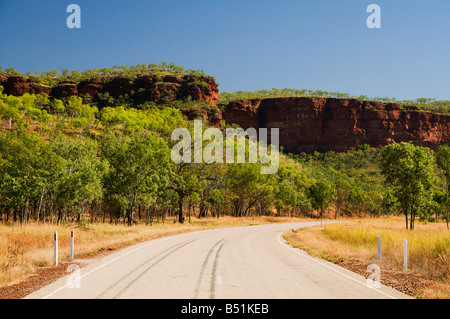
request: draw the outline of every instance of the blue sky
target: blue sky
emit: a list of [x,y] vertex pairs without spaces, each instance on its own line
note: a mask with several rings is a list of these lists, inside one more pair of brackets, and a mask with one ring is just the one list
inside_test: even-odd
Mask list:
[[[247,91],[276,88],[317,89],[404,99],[427,97],[450,100],[450,0],[425,1],[421,0],[371,0],[280,0],[276,1],[260,0],[173,0],[155,1],[133,0],[76,0],[66,1],[0,0],[0,66],[4,69],[11,66],[22,72],[67,68],[81,71],[86,69],[167,61],[187,68],[200,69],[216,78],[221,92]],[[66,8],[71,2],[81,6],[81,29],[68,29]],[[368,29],[366,8],[371,2],[381,6],[381,29]]]

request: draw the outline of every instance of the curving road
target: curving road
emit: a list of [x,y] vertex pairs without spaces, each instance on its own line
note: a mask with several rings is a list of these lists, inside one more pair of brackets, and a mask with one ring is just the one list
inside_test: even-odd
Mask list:
[[[314,225],[316,222],[297,223],[225,228],[200,231],[161,238],[134,245],[99,259],[94,260],[77,272],[73,272],[69,277],[62,278],[25,298],[65,298],[112,299],[116,298],[205,299],[252,299],[349,298],[371,299],[376,298],[410,298],[404,294],[384,286],[378,289],[367,287],[365,278],[333,264],[310,256],[306,253],[285,244],[281,234],[288,229]],[[76,282],[71,281],[77,275],[81,278]]]

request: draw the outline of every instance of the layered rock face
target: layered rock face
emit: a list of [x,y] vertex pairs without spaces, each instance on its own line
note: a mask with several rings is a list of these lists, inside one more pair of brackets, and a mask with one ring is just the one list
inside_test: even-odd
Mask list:
[[107,79],[97,78],[82,81],[78,83],[70,81],[63,82],[56,86],[50,87],[42,84],[34,83],[21,76],[10,76],[4,73],[0,75],[0,85],[4,87],[3,93],[16,96],[20,96],[26,93],[43,94],[47,94],[54,98],[60,98],[72,96],[89,95],[95,100],[107,99],[107,97],[117,97],[127,95],[132,99],[143,101],[151,101],[159,103],[168,103],[174,100],[183,100],[187,99],[203,101],[207,101],[213,105],[216,105],[218,100],[218,87],[213,77],[206,76],[180,75],[167,75],[163,76],[155,75],[147,75],[133,78],[131,77],[116,77]]
[[413,141],[415,145],[425,146],[433,148],[441,144],[450,143],[450,116],[419,111],[417,108],[401,109],[399,104],[349,99],[293,97],[289,98],[278,98],[233,102],[224,107],[222,117],[228,124],[235,123],[245,129],[250,127],[257,128],[279,128],[279,142],[285,151],[295,153],[321,151],[326,151],[330,150],[340,152],[366,144],[376,147],[383,146],[393,142]]
[[[412,141],[417,145],[433,148],[441,144],[450,143],[450,116],[419,111],[416,107],[401,108],[399,104],[349,99],[297,97],[260,99],[232,102],[227,105],[221,105],[221,109],[184,109],[182,113],[190,119],[201,117],[208,118],[213,125],[219,126],[222,120],[229,124],[237,124],[243,128],[279,128],[279,142],[285,151],[295,153],[333,150],[339,152],[366,144],[376,147],[383,146],[393,142]],[[180,75],[148,75],[137,77],[94,78],[77,83],[68,81],[53,87],[31,82],[23,77],[0,73],[0,85],[4,87],[4,93],[17,96],[27,93],[47,94],[54,98],[61,98],[71,96],[91,96],[94,100],[108,104],[108,97],[116,98],[126,95],[137,102],[152,101],[159,103],[168,103],[174,100],[189,100],[206,101],[215,106],[218,100],[218,88],[214,78],[206,76]]]

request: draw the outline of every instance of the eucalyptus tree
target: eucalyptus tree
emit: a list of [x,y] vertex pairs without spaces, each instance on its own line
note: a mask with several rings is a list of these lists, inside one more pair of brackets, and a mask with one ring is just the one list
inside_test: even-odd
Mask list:
[[336,209],[335,216],[335,220],[339,217],[342,210],[348,202],[350,194],[351,186],[350,182],[347,181],[344,177],[340,176],[336,179],[336,180],[334,184],[335,185],[336,193],[334,199],[334,204]]
[[304,216],[313,210],[310,199],[308,197],[303,191],[298,191],[296,197],[296,202],[295,207],[299,209],[301,215]]
[[5,124],[3,120],[7,121],[9,124],[9,128],[11,131],[12,127],[12,123],[23,123],[23,117],[21,116],[18,108],[10,105],[2,100],[0,100],[0,120],[2,120],[3,131],[4,130],[6,129]]
[[446,208],[447,214],[446,213],[447,226],[448,230],[449,228],[449,190],[450,168],[450,146],[448,145],[444,145],[439,147],[436,151],[436,162],[439,167],[443,172],[446,180]]
[[320,209],[320,218],[322,221],[324,211],[328,208],[334,199],[336,190],[335,191],[334,185],[326,180],[320,180],[315,183],[309,187],[309,192],[313,208]]
[[57,222],[66,221],[74,209],[77,211],[77,221],[84,221],[88,208],[92,203],[100,201],[103,197],[102,179],[107,169],[107,163],[100,157],[97,142],[90,139],[83,139],[73,140],[61,135],[57,135],[53,139],[51,144],[54,152],[60,158],[58,168],[52,176],[49,192],[51,196],[51,204],[57,211]]
[[235,164],[231,164],[224,177],[225,184],[230,195],[229,198],[232,204],[234,216],[239,217],[247,215],[254,206],[265,198],[271,197],[271,202],[274,191],[274,186],[276,182],[274,174],[260,174],[260,163],[237,163]]
[[174,191],[177,195],[178,222],[183,224],[185,220],[184,213],[184,206],[185,198],[189,198],[192,194],[196,193],[198,194],[202,192],[202,184],[205,185],[201,182],[204,178],[203,171],[204,167],[209,164],[201,163],[192,163],[183,162],[179,163],[172,163],[170,173],[169,185],[168,188]]
[[148,206],[155,202],[156,195],[160,189],[168,186],[170,173],[169,166],[169,151],[167,143],[153,133],[137,134],[131,137],[116,132],[105,138],[102,142],[102,153],[109,163],[109,170],[105,177],[104,183],[108,198],[112,199],[124,213],[127,218],[128,225],[132,225],[134,215],[140,204]]
[[20,131],[13,131],[0,134],[0,195],[4,206],[9,212],[12,211],[14,215],[14,221],[19,217],[22,224],[28,223],[30,209],[34,202],[38,201],[41,205],[48,183],[48,178],[53,169],[53,164],[56,160],[49,144],[44,142],[42,138],[34,132]]
[[380,165],[386,181],[394,187],[394,191],[405,215],[406,229],[408,229],[408,213],[411,215],[409,229],[414,229],[414,225],[415,217],[422,212],[430,195],[431,188],[434,182],[435,176],[433,171],[434,159],[429,148],[415,146],[411,143],[402,142],[388,145],[383,148],[380,153]]
[[278,215],[281,215],[284,209],[289,209],[291,213],[291,217],[293,217],[294,208],[297,203],[297,194],[294,186],[290,183],[285,181],[278,185],[276,194],[275,195],[275,205],[277,209]]

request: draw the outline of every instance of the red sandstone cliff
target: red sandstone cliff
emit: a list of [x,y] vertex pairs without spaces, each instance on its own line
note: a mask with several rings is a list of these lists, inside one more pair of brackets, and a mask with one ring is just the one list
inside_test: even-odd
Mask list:
[[361,101],[352,99],[292,97],[290,98],[278,98],[233,102],[224,107],[221,117],[229,124],[236,123],[245,129],[249,127],[260,128],[279,128],[280,137],[280,146],[284,147],[285,151],[294,153],[332,150],[340,152],[366,144],[376,147],[382,146],[393,142],[412,141],[417,145],[432,147],[446,143],[450,143],[450,116],[419,111],[415,108],[403,109],[398,104],[369,101]]
[[16,96],[20,96],[26,93],[35,94],[46,94],[56,98],[60,98],[71,96],[85,95],[89,94],[94,100],[99,98],[99,94],[103,94],[107,93],[112,97],[122,96],[126,94],[132,99],[138,99],[141,101],[151,101],[159,103],[167,103],[176,99],[183,100],[190,97],[191,100],[206,101],[210,102],[212,105],[216,105],[218,100],[218,87],[213,77],[204,76],[182,75],[167,75],[163,76],[153,75],[147,75],[136,77],[129,77],[125,76],[108,78],[107,79],[95,78],[79,82],[69,81],[63,82],[53,87],[33,82],[21,76],[11,76],[4,73],[0,73],[0,85],[5,88],[3,93]]
[[[280,128],[280,144],[286,151],[296,153],[332,150],[343,151],[366,144],[377,147],[393,142],[412,141],[417,145],[432,147],[450,142],[450,116],[423,112],[413,107],[402,109],[399,104],[349,99],[296,97],[230,102],[221,110],[188,109],[182,111],[190,119],[201,117],[208,118],[212,124],[219,126],[222,119],[229,124],[237,124],[244,128]],[[98,100],[105,93],[112,97],[127,95],[140,101],[150,101],[167,103],[176,99],[183,100],[189,98],[193,100],[207,101],[216,106],[218,99],[218,88],[214,78],[205,76],[179,75],[168,75],[164,76],[148,75],[133,78],[129,77],[118,77],[106,79],[94,78],[77,83],[69,81],[61,83],[54,87],[32,82],[20,76],[11,76],[0,72],[0,85],[4,86],[4,93],[18,96],[26,93],[45,94],[58,98],[75,95],[89,95]]]

